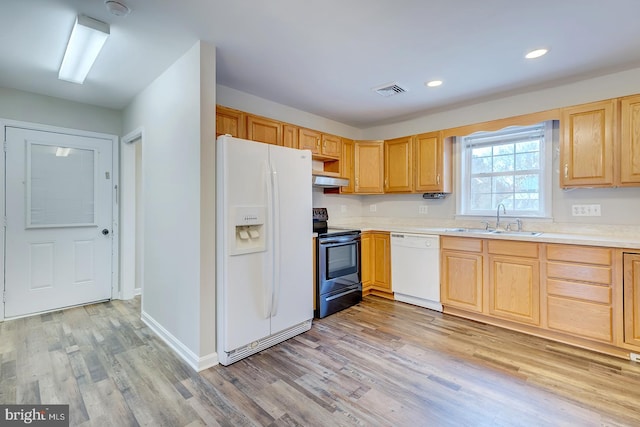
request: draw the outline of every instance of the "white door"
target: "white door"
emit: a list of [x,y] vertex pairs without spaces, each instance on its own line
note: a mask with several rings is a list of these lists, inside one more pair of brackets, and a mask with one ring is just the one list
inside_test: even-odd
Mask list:
[[11,317],[104,300],[111,299],[112,252],[112,140],[8,127],[6,131],[7,144],[5,178],[6,191],[5,316]]

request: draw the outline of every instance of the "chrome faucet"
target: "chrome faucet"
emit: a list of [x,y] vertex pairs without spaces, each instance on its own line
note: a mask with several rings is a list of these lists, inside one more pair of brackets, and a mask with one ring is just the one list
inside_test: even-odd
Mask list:
[[502,207],[503,214],[506,214],[506,210],[504,204],[500,203],[497,207],[496,218],[496,230],[500,229],[500,207]]

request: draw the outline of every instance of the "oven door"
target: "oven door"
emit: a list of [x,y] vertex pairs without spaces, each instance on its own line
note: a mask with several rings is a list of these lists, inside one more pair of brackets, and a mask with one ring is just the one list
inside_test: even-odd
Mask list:
[[361,281],[360,271],[361,267],[360,252],[360,234],[346,235],[332,237],[323,237],[318,239],[318,295],[322,295],[344,290],[360,283]]

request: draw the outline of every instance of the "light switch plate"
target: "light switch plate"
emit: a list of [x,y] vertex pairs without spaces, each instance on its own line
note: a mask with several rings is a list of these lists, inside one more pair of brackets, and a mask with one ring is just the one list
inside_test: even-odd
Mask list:
[[342,205],[340,206],[341,212],[342,213],[346,213],[347,211],[347,207],[346,205]]
[[420,205],[418,208],[418,213],[421,214],[428,214],[428,206],[426,205]]
[[601,204],[589,204],[591,205],[583,204],[572,205],[572,216],[601,216]]
[[369,207],[369,211],[372,212],[376,212],[377,210],[377,205],[373,204],[372,203]]

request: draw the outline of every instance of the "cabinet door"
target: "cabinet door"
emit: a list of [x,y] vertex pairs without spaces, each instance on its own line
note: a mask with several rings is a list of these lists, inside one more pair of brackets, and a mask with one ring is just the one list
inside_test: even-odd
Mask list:
[[298,135],[298,148],[311,150],[312,154],[320,154],[321,150],[320,146],[321,140],[321,133],[310,129],[300,128]]
[[276,121],[252,115],[247,115],[247,124],[246,128],[247,134],[247,139],[254,141],[276,145],[282,145],[282,124]]
[[478,312],[482,312],[483,258],[482,254],[451,251],[443,250],[441,253],[441,295],[443,304],[462,309]]
[[283,127],[283,146],[291,148],[298,148],[298,129],[296,126],[284,124]]
[[356,141],[354,147],[355,151],[354,156],[355,193],[366,193],[368,194],[383,193],[383,141]]
[[216,105],[216,136],[228,134],[234,137],[241,138],[245,138],[245,122],[244,118],[245,116],[243,112],[225,107]]
[[536,325],[540,324],[540,292],[539,263],[537,259],[489,255],[489,314],[498,317]]
[[562,187],[589,186],[596,186],[605,187],[613,185],[613,160],[615,109],[616,103],[613,99],[564,109],[562,113],[562,133],[560,182]]
[[640,96],[632,96],[634,97],[623,98],[621,102],[621,129],[620,152],[620,184],[628,186],[635,185],[640,185]]
[[332,135],[326,134],[321,134],[321,152],[323,156],[339,158],[341,153],[341,141],[340,137]]
[[349,179],[349,185],[344,187],[339,188],[341,193],[354,193],[354,142],[353,140],[342,138],[342,152],[340,160],[340,175],[341,177]]
[[361,279],[363,286],[363,291],[368,290],[372,284],[371,271],[373,265],[372,260],[373,255],[371,243],[371,233],[367,232],[363,232],[361,236]]
[[415,135],[415,154],[416,160],[415,189],[422,192],[429,191],[442,191],[442,164],[443,156],[441,138],[438,132]]
[[391,293],[392,289],[391,287],[390,260],[390,237],[389,233],[373,233],[372,238],[371,245],[374,252],[373,264],[371,269],[372,279],[372,286],[376,287],[379,290]]
[[384,161],[385,165],[384,170],[385,177],[384,182],[384,191],[389,193],[394,192],[411,192],[413,188],[413,162],[412,137],[405,137],[384,141]]
[[624,266],[624,342],[631,345],[640,346],[640,254],[633,254],[625,253],[623,258]]

